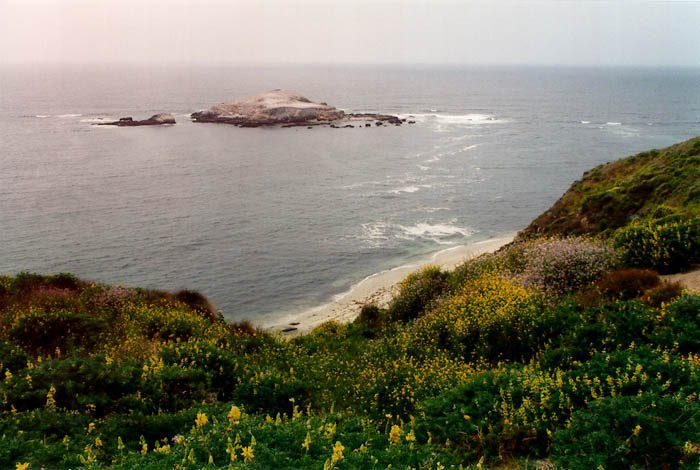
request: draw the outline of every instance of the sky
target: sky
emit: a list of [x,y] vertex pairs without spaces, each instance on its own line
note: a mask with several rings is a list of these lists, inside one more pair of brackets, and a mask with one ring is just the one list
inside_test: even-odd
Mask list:
[[0,63],[145,63],[240,64],[253,63],[486,64],[682,66],[700,66],[700,1],[617,1],[413,0],[0,0]]

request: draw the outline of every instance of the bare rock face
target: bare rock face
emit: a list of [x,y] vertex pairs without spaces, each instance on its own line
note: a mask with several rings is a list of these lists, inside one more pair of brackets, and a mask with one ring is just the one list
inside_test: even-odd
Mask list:
[[335,108],[324,103],[316,103],[294,92],[283,90],[275,90],[266,92],[237,101],[230,101],[215,105],[204,111],[196,112],[191,115],[192,120],[196,122],[215,122],[232,124],[242,127],[256,127],[270,125],[303,125],[324,124],[343,119],[345,115],[344,111]]
[[103,123],[99,123],[96,125],[112,125],[124,127],[154,125],[175,124],[176,122],[173,116],[168,113],[162,113],[151,116],[150,118],[144,120],[134,121],[132,117],[125,117],[121,118],[117,121]]

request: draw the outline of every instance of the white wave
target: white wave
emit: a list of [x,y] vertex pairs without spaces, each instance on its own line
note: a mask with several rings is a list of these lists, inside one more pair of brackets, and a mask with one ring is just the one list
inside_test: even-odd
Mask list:
[[480,134],[473,134],[469,133],[471,134],[466,134],[459,136],[447,137],[443,139],[447,144],[459,142],[466,139],[469,139],[477,137],[481,137],[484,135]]
[[428,208],[424,208],[421,210],[428,213],[432,213],[440,211],[450,210],[450,208],[446,207],[430,207]]
[[418,165],[418,168],[422,171],[426,171],[430,169],[430,167],[421,165]]
[[420,190],[421,189],[427,188],[431,188],[433,186],[428,184],[423,184],[421,185],[415,185],[398,188],[387,191],[387,193],[393,194],[410,193],[414,193]]
[[584,120],[580,121],[581,124],[590,124],[590,121]]
[[389,225],[382,222],[368,224],[362,224],[364,238],[372,240],[388,240],[389,237],[386,234]]
[[403,231],[403,235],[410,239],[422,238],[431,240],[441,244],[450,244],[452,239],[470,236],[474,232],[471,229],[459,227],[450,223],[446,224],[417,223],[416,225],[407,227],[400,225],[396,226]]
[[420,190],[420,187],[416,186],[406,186],[408,187],[397,188],[399,189],[390,190],[389,192],[394,194],[405,193],[412,193],[416,192]]
[[[499,119],[492,115],[476,113],[460,114],[449,114],[427,113],[420,113],[418,114],[412,114],[414,120],[422,122],[433,122],[439,124],[468,125],[482,124],[503,123],[508,122],[507,120]],[[399,116],[403,118],[407,116]]]
[[48,115],[35,115],[36,118],[47,118],[50,116]]
[[[426,222],[420,222],[414,225],[408,226],[384,222],[368,223],[361,225],[362,231],[360,238],[364,240],[369,246],[376,247],[380,247],[392,242],[392,240],[406,240],[410,241],[423,240],[428,240],[441,245],[451,245],[460,241],[465,237],[473,235],[474,231],[469,228],[460,227],[455,225],[456,219],[453,219],[445,223],[439,223],[433,224]],[[425,212],[434,212],[450,209],[446,207],[425,208]]]
[[623,124],[620,122],[606,122],[606,125],[611,126],[619,126]]
[[56,117],[61,118],[79,117],[83,115],[81,114],[72,114],[68,113],[70,114],[62,114],[56,115]]
[[80,122],[89,123],[98,123],[107,121],[109,119],[99,117],[97,118],[89,118],[81,119]]

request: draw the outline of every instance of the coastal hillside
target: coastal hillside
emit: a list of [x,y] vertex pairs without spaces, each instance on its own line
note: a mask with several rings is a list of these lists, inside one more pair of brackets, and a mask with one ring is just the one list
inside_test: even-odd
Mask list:
[[661,150],[650,150],[596,167],[584,173],[554,205],[538,217],[524,230],[518,234],[520,238],[557,235],[579,235],[584,234],[610,236],[618,229],[627,225],[649,222],[659,224],[700,215],[700,136]]
[[[700,453],[700,295],[663,280],[651,264],[672,272],[691,267],[698,249],[696,178],[700,138],[664,150],[648,152],[591,170],[554,206],[550,222],[535,222],[518,240],[498,251],[470,259],[448,272],[432,265],[405,277],[387,308],[367,303],[352,323],[325,322],[307,334],[291,337],[259,329],[247,322],[230,323],[221,318],[203,294],[191,291],[169,292],[107,285],[64,274],[44,275],[25,273],[0,277],[0,468],[31,469],[359,469],[556,469],[561,470],[698,469]],[[613,221],[600,215],[615,208],[580,211],[608,193],[635,206]],[[558,237],[578,233],[600,235]]]

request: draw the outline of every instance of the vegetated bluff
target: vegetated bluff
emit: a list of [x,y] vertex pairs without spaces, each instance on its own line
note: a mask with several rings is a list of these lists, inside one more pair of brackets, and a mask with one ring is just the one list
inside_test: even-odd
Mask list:
[[549,209],[539,216],[525,229],[519,233],[519,238],[530,238],[538,236],[561,235],[599,234],[608,237],[616,230],[632,222],[653,221],[660,224],[682,218],[690,218],[700,215],[700,136],[661,150],[651,150],[596,167],[584,173],[582,179],[573,183],[567,192]]

